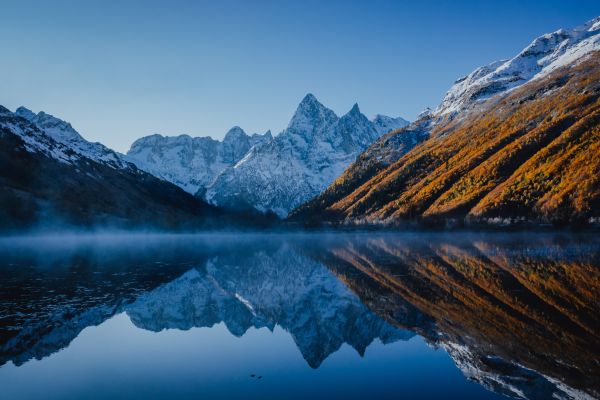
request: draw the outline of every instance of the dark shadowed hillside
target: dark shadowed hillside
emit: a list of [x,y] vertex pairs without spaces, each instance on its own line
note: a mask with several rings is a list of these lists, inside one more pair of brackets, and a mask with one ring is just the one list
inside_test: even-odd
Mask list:
[[11,230],[57,226],[94,226],[128,228],[194,228],[215,226],[216,217],[222,217],[221,211],[195,198],[174,185],[139,170],[132,165],[119,165],[100,162],[77,153],[67,146],[55,141],[32,123],[2,108],[0,114],[0,230]]

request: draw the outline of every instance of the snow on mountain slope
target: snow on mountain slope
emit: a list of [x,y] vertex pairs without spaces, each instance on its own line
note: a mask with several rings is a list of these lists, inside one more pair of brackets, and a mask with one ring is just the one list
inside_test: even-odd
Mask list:
[[66,145],[57,142],[35,125],[30,123],[29,121],[18,116],[2,106],[0,106],[0,129],[14,134],[18,136],[23,140],[26,150],[31,153],[42,153],[63,163],[71,163],[74,159],[78,159],[80,156],[72,152]]
[[127,160],[134,163],[137,167],[165,180],[169,181],[189,192],[194,194],[208,186],[221,171],[239,161],[254,145],[268,141],[272,139],[270,131],[262,135],[256,134],[249,136],[240,128],[235,126],[225,136],[222,142],[208,137],[191,137],[187,135],[182,135],[175,137],[166,137],[159,135],[152,135],[141,138],[134,142],[127,154]]
[[581,26],[571,30],[562,29],[539,37],[512,59],[497,61],[486,66],[480,67],[468,75],[457,80],[448,92],[442,102],[435,111],[436,116],[452,115],[464,110],[471,108],[479,102],[499,93],[516,88],[531,80],[545,76],[557,68],[585,58],[585,56],[596,50],[600,49],[600,16]]
[[[72,157],[72,152],[117,169],[127,169],[132,166],[124,160],[122,155],[108,148],[100,143],[93,143],[86,140],[67,122],[53,116],[42,111],[37,114],[24,107],[20,107],[15,111],[14,115],[25,119],[34,125],[56,142],[66,147],[62,150],[54,148],[54,157],[64,161]],[[30,135],[35,135],[35,132],[30,132],[29,140],[30,145],[39,149],[47,149],[49,144],[43,144],[47,141],[41,136],[34,138]]]
[[409,125],[410,122],[400,117],[394,118],[383,115],[378,114],[372,121],[378,133],[381,135],[394,131]]
[[236,209],[253,208],[262,212],[273,212],[283,218],[295,207],[318,194],[345,170],[358,154],[389,129],[394,129],[404,124],[405,120],[379,116],[372,122],[365,117],[356,105],[345,115],[340,118],[331,110],[322,105],[312,94],[308,94],[299,105],[287,128],[271,141],[255,147],[239,162],[223,171],[208,188],[206,192],[206,199],[216,205]]

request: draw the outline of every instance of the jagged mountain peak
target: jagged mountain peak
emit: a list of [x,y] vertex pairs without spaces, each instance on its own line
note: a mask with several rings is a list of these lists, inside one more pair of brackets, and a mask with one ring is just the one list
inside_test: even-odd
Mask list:
[[158,177],[173,183],[190,193],[195,194],[202,191],[226,168],[235,164],[255,145],[272,140],[270,133],[262,135],[258,134],[248,135],[240,126],[234,126],[227,132],[222,141],[217,140],[210,137],[192,137],[188,135],[172,136],[152,135],[141,138],[134,142],[127,154],[127,159],[132,162],[139,168]]
[[246,133],[242,128],[238,126],[234,126],[227,132],[223,140],[224,142],[230,140],[234,138],[245,137],[249,137]]
[[16,109],[15,114],[30,121],[34,119],[37,115],[29,109],[23,106],[21,106]]
[[314,115],[325,110],[328,110],[313,94],[309,93],[302,99],[297,108],[295,114]]
[[258,138],[263,137],[261,138],[267,139],[269,140],[273,138],[273,136],[271,130],[267,130],[263,135],[256,133],[252,135],[252,138]]
[[349,114],[353,114],[355,115],[362,114],[359,107],[358,103],[354,103],[353,107],[351,109],[348,113]]
[[43,130],[55,140],[59,142],[67,144],[68,143],[85,141],[81,135],[73,128],[71,124],[46,112],[42,111],[36,114],[32,111],[22,105],[15,112],[16,115],[25,119],[33,123]]
[[223,207],[237,209],[253,208],[261,212],[273,212],[284,218],[290,210],[310,198],[315,196],[343,172],[348,165],[355,160],[357,155],[383,134],[405,125],[405,121],[394,120],[387,126],[374,124],[361,112],[357,103],[339,119],[334,112],[323,105],[312,95],[308,93],[299,105],[287,128],[267,145],[255,148],[233,167],[225,169],[206,190],[205,197],[209,202]]
[[339,119],[342,120],[349,120],[364,119],[368,121],[368,118],[362,114],[359,107],[357,103],[355,103],[351,109]]
[[291,133],[302,134],[310,137],[325,130],[338,120],[337,115],[331,110],[318,101],[315,96],[309,93],[303,99],[298,106],[286,130]]
[[318,100],[312,93],[307,93],[300,103],[299,106],[306,107],[313,105],[319,106],[323,106]]

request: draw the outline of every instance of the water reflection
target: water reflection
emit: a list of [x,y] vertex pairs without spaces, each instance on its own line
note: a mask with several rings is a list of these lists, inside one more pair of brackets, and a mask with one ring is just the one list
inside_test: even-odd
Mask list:
[[[468,237],[432,241],[409,237],[403,241],[387,238],[347,242],[322,252],[317,256],[359,295],[361,299],[372,310],[397,326],[411,329],[446,349],[466,376],[497,392],[516,397],[537,398],[585,397],[585,392],[598,395],[600,371],[600,301],[600,254],[594,242],[543,237],[531,238],[497,238],[493,240]],[[429,327],[406,319],[396,311],[409,303],[435,322]]]
[[99,325],[116,314],[125,313],[137,328],[154,332],[224,325],[230,333],[240,338],[251,328],[283,329],[289,333],[309,367],[317,368],[346,342],[362,356],[375,339],[385,344],[408,340],[417,333],[432,346],[445,349],[465,376],[494,392],[525,399],[598,397],[600,369],[599,313],[600,265],[599,241],[590,237],[523,235],[363,235],[321,235],[218,237],[211,236],[127,237],[64,241],[3,240],[0,246],[0,364],[24,365],[31,359],[43,359],[68,346],[84,328]]

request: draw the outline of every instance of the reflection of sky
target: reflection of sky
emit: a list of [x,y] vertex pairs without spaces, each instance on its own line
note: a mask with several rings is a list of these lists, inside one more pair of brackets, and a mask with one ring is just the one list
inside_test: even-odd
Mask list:
[[[0,386],[5,397],[10,399],[43,398],[172,398],[176,397],[211,398],[334,398],[341,396],[348,398],[469,398],[501,398],[474,383],[467,381],[443,350],[429,348],[419,336],[406,342],[400,341],[384,346],[377,340],[368,347],[365,357],[361,358],[351,347],[345,344],[316,370],[310,368],[303,359],[289,334],[278,327],[272,332],[266,329],[251,329],[239,339],[229,333],[222,323],[210,328],[195,328],[188,331],[166,330],[156,333],[135,328],[125,314],[120,314],[98,326],[86,328],[67,348],[40,361],[33,360],[18,368],[9,363],[0,369]],[[261,375],[262,379],[251,378],[250,374]]]

